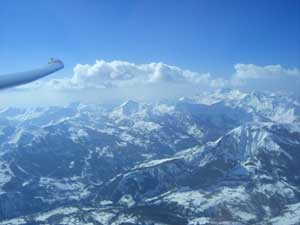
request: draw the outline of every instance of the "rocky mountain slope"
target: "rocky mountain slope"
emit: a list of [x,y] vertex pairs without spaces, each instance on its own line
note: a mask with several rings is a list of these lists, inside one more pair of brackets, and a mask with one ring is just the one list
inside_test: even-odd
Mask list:
[[1,108],[0,115],[0,224],[190,224],[300,224],[300,105],[298,100],[289,96],[269,93],[243,93],[236,90],[222,90],[189,98],[184,98],[171,102],[145,103],[128,101],[120,105],[87,105],[75,103],[65,107],[31,108]]

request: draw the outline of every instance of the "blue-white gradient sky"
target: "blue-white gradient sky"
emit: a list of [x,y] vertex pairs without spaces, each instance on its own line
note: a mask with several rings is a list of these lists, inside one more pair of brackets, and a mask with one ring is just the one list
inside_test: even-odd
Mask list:
[[[216,88],[228,87],[276,91],[290,91],[297,92],[297,87],[300,83],[300,1],[296,0],[190,0],[184,1],[164,0],[117,0],[104,1],[92,0],[2,0],[0,10],[0,74],[35,68],[46,63],[50,57],[62,58],[66,66],[64,70],[42,81],[18,90],[24,92],[40,87],[62,91],[95,90],[94,95],[110,95],[107,89],[117,89],[123,96],[135,87],[148,94],[153,85],[164,91],[164,85],[173,85],[177,91],[180,85],[185,84],[181,89],[199,89],[207,87]],[[169,96],[180,94],[170,91]],[[133,93],[127,97],[132,98]]]

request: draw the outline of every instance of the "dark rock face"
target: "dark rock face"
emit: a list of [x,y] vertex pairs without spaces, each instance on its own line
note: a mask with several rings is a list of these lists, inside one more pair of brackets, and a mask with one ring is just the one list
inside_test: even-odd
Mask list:
[[98,105],[73,104],[67,107],[56,107],[29,109],[11,108],[0,110],[0,224],[173,224],[283,224],[287,221],[292,221],[286,224],[297,224],[300,220],[300,134],[299,103],[287,97],[258,93],[242,93],[230,90],[225,92],[213,93],[203,98],[201,96],[172,103],[146,104],[130,101],[114,108]]

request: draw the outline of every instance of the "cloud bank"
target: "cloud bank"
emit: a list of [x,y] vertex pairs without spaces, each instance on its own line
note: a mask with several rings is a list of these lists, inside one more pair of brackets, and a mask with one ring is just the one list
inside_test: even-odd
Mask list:
[[253,89],[260,90],[284,91],[293,90],[297,90],[298,85],[296,85],[300,78],[300,70],[295,68],[291,69],[285,68],[280,65],[275,65],[259,66],[251,64],[238,64],[234,65],[234,72],[230,79],[216,78],[212,77],[210,73],[200,73],[161,63],[154,63],[138,65],[124,61],[115,61],[107,62],[103,60],[97,60],[95,64],[91,65],[83,65],[79,64],[74,67],[74,72],[73,77],[55,80],[51,80],[48,84],[49,88],[75,89],[96,88],[100,89],[107,88],[121,88],[151,85],[153,86],[160,85],[187,85],[196,86],[199,88],[221,88],[225,87]]
[[300,86],[300,70],[295,68],[291,69],[282,67],[281,65],[275,65],[259,66],[251,64],[237,64],[234,66],[235,72],[231,79],[231,86],[242,89],[251,90],[265,91],[282,92],[290,92],[298,95],[300,92],[299,88]]
[[73,76],[69,78],[53,80],[48,83],[49,86],[54,86],[58,88],[83,89],[88,88],[97,88],[101,89],[106,88],[119,88],[152,85],[170,85],[174,84],[176,85],[195,84],[203,86],[212,86],[214,81],[209,73],[199,73],[181,69],[180,67],[172,66],[162,63],[152,63],[139,65],[124,61],[115,61],[107,62],[103,60],[97,60],[95,64],[91,65],[83,65],[79,64],[74,67],[74,72]]
[[300,80],[300,71],[296,68],[285,68],[280,65],[273,65],[261,66],[250,64],[238,64],[234,65],[234,71],[229,79],[217,78],[208,73],[200,73],[161,63],[137,64],[124,61],[113,61],[109,62],[102,60],[98,60],[93,64],[78,64],[74,67],[72,76],[59,79],[52,79],[48,81],[40,81],[14,89],[20,92],[31,92],[35,94],[36,99],[37,95],[46,96],[48,100],[59,101],[86,101],[97,102],[123,100],[131,99],[142,100],[178,98],[179,97],[193,95],[203,91],[224,88],[235,88],[249,91],[256,90],[260,91],[291,92],[295,94],[299,94]]

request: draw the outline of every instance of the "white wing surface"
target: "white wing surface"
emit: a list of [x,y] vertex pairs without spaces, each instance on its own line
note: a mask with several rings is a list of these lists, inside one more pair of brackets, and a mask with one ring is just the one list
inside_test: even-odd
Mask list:
[[62,61],[60,60],[55,59],[51,59],[47,65],[43,67],[34,70],[23,72],[8,74],[4,75],[0,75],[0,89],[3,89],[20,85],[24,84],[29,83],[36,80],[51,74],[65,67]]

